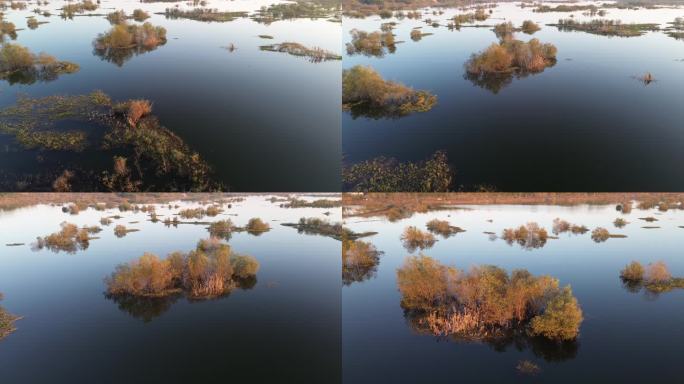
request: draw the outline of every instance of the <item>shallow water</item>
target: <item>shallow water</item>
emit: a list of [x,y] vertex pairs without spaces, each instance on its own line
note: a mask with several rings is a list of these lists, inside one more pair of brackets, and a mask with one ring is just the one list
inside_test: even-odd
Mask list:
[[[162,124],[180,136],[211,165],[218,180],[233,191],[339,191],[340,155],[340,61],[312,63],[303,58],[258,50],[260,45],[291,41],[339,52],[340,24],[321,19],[315,20],[303,19],[279,21],[266,25],[244,18],[224,23],[209,23],[183,19],[171,20],[153,13],[178,5],[182,9],[194,8],[184,2],[143,4],[134,0],[102,1],[100,8],[92,13],[105,14],[122,8],[130,14],[134,8],[142,8],[150,13],[149,23],[166,27],[168,42],[152,51],[133,56],[120,67],[93,54],[92,40],[112,27],[103,16],[77,16],[72,20],[62,20],[59,15],[60,1],[39,8],[51,10],[52,17],[35,16],[40,21],[50,21],[34,30],[26,29],[18,32],[16,42],[36,52],[44,51],[62,60],[75,62],[81,66],[80,72],[61,76],[55,81],[24,86],[0,81],[0,107],[12,105],[20,93],[35,97],[57,94],[81,94],[100,89],[116,100],[147,98],[153,102],[153,111]],[[11,149],[11,139],[0,137],[0,163],[4,172],[19,170],[28,162]],[[232,11],[253,11],[274,2],[238,0],[229,2],[210,1],[208,7]],[[7,10],[4,17],[20,28],[26,28],[26,16],[32,16],[33,4],[23,11]],[[230,52],[224,47],[234,43],[238,50]],[[259,38],[260,34],[275,36],[272,41]],[[31,151],[27,151],[29,158],[37,155]]]
[[[343,113],[342,120],[344,157],[347,165],[382,155],[405,161],[424,160],[437,150],[446,150],[452,167],[456,172],[456,184],[467,187],[488,186],[501,191],[678,191],[684,188],[682,169],[684,136],[682,132],[684,88],[684,43],[659,32],[650,32],[640,37],[606,37],[580,32],[561,32],[555,27],[545,25],[574,14],[576,20],[592,19],[579,13],[533,13],[531,8],[520,9],[516,3],[503,3],[494,8],[491,18],[477,24],[493,25],[510,20],[517,26],[529,18],[543,28],[532,36],[517,32],[516,38],[527,41],[533,37],[558,47],[557,65],[521,79],[515,79],[496,94],[464,78],[464,64],[472,54],[485,49],[497,39],[491,28],[462,28],[459,32],[446,29],[447,19],[461,11],[450,9],[440,16],[424,15],[423,19],[438,20],[443,26],[434,28],[419,20],[380,19],[377,15],[362,20],[345,18],[343,22],[343,42],[351,41],[349,30],[377,31],[383,22],[397,21],[396,36],[396,53],[380,58],[344,54],[343,68],[369,64],[386,79],[401,82],[416,89],[427,90],[437,95],[437,105],[430,111],[396,119],[374,120]],[[684,15],[684,8],[653,10],[627,10],[609,9],[605,19],[619,19],[625,22],[660,23],[661,27]],[[433,34],[416,43],[409,38],[411,29],[418,26]],[[658,81],[647,86],[633,78],[651,72]]]
[[[634,259],[644,264],[661,260],[668,265],[673,276],[684,276],[684,261],[681,257],[684,217],[682,211],[665,212],[634,210],[625,216],[616,211],[614,206],[571,206],[480,205],[414,215],[410,218],[392,223],[379,218],[346,217],[346,225],[356,231],[375,230],[380,234],[364,239],[383,251],[375,278],[342,287],[343,368],[345,383],[391,382],[396,383],[428,382],[433,383],[469,382],[490,383],[528,381],[556,383],[599,382],[645,382],[657,378],[676,382],[681,375],[679,346],[684,342],[684,332],[680,325],[684,318],[684,290],[676,290],[658,295],[628,292],[622,285],[619,275],[620,270]],[[408,254],[400,242],[401,231],[411,224],[425,231],[425,223],[435,217],[467,230],[447,239],[439,237],[435,245],[421,253],[465,271],[473,265],[492,264],[509,271],[523,267],[535,275],[548,275],[558,278],[561,286],[570,284],[585,316],[574,348],[554,348],[553,344],[531,347],[511,345],[498,349],[491,345],[475,342],[467,343],[418,334],[411,329],[404,316],[397,287],[396,272]],[[535,221],[551,234],[552,221],[557,217],[590,228],[603,227],[615,234],[625,234],[628,238],[612,238],[603,243],[594,243],[588,233],[581,235],[560,234],[558,240],[550,239],[542,249],[525,250],[516,244],[508,245],[503,239],[491,240],[485,231],[500,235],[504,229]],[[516,366],[520,360],[530,360],[542,369],[538,375],[530,378],[517,373]],[[612,223],[616,217],[623,217],[631,223],[622,229],[615,228]],[[660,221],[650,224],[637,218],[654,216]],[[647,225],[656,225],[661,229],[643,229]]]
[[[0,341],[0,368],[4,382],[97,382],[101,383],[140,382],[223,382],[230,380],[245,382],[338,382],[340,378],[340,280],[339,241],[324,237],[304,235],[279,223],[296,221],[301,217],[318,217],[340,221],[339,211],[309,208],[286,209],[265,200],[268,196],[256,196],[237,203],[217,217],[202,219],[211,221],[229,218],[240,227],[253,217],[259,217],[271,225],[271,230],[258,236],[242,233],[234,234],[229,243],[235,252],[253,255],[261,265],[255,286],[250,289],[237,289],[224,298],[195,301],[180,298],[158,313],[141,311],[150,316],[149,322],[120,310],[115,302],[106,298],[103,278],[110,275],[118,264],[138,258],[146,251],[163,257],[175,250],[186,252],[194,249],[198,240],[209,236],[205,225],[180,225],[176,228],[149,222],[145,213],[121,212],[116,209],[100,212],[90,209],[74,216],[62,212],[60,207],[40,205],[0,213],[0,290],[5,298],[0,304],[10,312],[25,317],[16,323],[17,331]],[[46,250],[35,252],[28,246],[38,237],[58,231],[60,222],[65,220],[79,225],[98,225],[101,217],[116,214],[123,216],[98,234],[86,250],[71,254]],[[186,207],[197,207],[198,203],[180,202],[181,208],[156,207],[158,215],[168,215]],[[117,223],[139,230],[116,239],[113,228]],[[5,247],[6,243],[25,242],[25,246]]]

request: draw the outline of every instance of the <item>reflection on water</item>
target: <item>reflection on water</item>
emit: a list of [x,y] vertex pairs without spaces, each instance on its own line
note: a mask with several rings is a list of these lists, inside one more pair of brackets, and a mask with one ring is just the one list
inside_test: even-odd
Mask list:
[[[637,10],[608,7],[605,16],[574,12],[533,12],[534,7],[520,8],[518,3],[498,3],[488,19],[448,30],[454,16],[470,12],[453,8],[427,8],[419,11],[423,19],[371,16],[364,19],[344,18],[343,43],[354,47],[360,31],[381,36],[383,25],[393,22],[394,40],[407,42],[398,45],[395,54],[381,56],[344,53],[343,65],[346,70],[358,65],[369,65],[386,80],[403,83],[435,95],[439,102],[429,111],[391,120],[367,118],[351,110],[343,113],[343,150],[346,167],[383,156],[402,162],[414,162],[424,159],[439,150],[445,151],[451,168],[456,174],[451,190],[552,191],[664,191],[681,191],[682,134],[678,128],[684,116],[678,102],[683,98],[684,80],[681,75],[684,46],[665,32],[682,13],[682,6]],[[542,28],[531,37],[522,31],[513,31],[513,38],[527,43],[534,39],[557,47],[554,60],[549,60],[543,70],[527,72],[507,69],[510,57],[497,48],[487,62],[495,71],[467,71],[470,57],[502,43],[492,29],[499,24],[511,22],[515,29],[522,28],[525,21],[530,21]],[[644,31],[631,37],[606,36],[577,31],[567,32],[550,25],[571,16],[579,23],[591,20],[620,20],[627,30],[631,23],[659,25],[659,31]],[[434,34],[415,43],[408,40],[417,26]],[[518,46],[513,56],[523,63],[540,65]],[[382,48],[382,39],[377,40],[370,48]],[[649,80],[648,87],[633,78]],[[427,21],[440,25],[433,29]]]
[[[0,356],[0,368],[5,382],[20,382],[209,382],[228,377],[243,382],[271,382],[280,380],[317,383],[340,382],[340,292],[339,241],[321,236],[305,236],[277,223],[297,221],[302,216],[340,221],[339,209],[306,207],[284,208],[266,196],[212,194],[4,194],[0,200],[0,290],[4,295],[0,314]],[[234,231],[230,240],[205,240],[210,223],[229,219],[238,228],[262,229],[257,237],[246,231]],[[32,240],[39,236],[45,244],[65,244],[77,240],[79,231],[89,236],[88,245],[71,253],[31,248]],[[339,201],[339,195],[296,195],[297,201],[311,203],[321,199]],[[114,229],[117,225],[139,230],[117,239]],[[15,331],[6,335],[9,313],[24,317],[12,325]],[[181,217],[180,213],[204,213],[199,219]],[[27,368],[40,363],[41,370]],[[166,219],[177,226],[163,224]],[[275,199],[289,199],[283,194]]]
[[[80,67],[79,72],[52,76],[38,76],[42,80],[29,85],[14,82],[17,74],[11,76],[12,84],[0,79],[0,110],[15,105],[20,95],[35,99],[57,95],[84,95],[100,89],[116,100],[148,100],[159,122],[184,143],[215,171],[214,179],[226,190],[241,191],[334,191],[338,189],[340,168],[339,60],[313,63],[290,56],[261,51],[262,40],[258,35],[270,35],[280,43],[294,43],[339,55],[340,24],[325,17],[312,19],[296,14],[274,20],[269,26],[250,19],[262,7],[275,2],[264,0],[242,0],[209,3],[205,8],[199,3],[142,2],[131,0],[104,0],[89,7],[66,12],[64,20],[59,16],[66,4],[59,2],[3,11],[2,34],[8,41],[15,32],[13,43],[27,48],[36,54],[43,52]],[[99,150],[85,150],[77,154],[45,148],[28,149],[20,145],[14,135],[0,132],[0,179],[5,191],[52,191],[51,184],[65,170],[91,177],[112,168],[112,157],[103,158]],[[230,21],[218,22],[164,16],[167,8],[188,11],[199,8],[239,14]],[[42,24],[36,29],[21,29],[30,15]],[[82,191],[103,190],[87,183],[72,185]],[[63,128],[78,130],[92,127],[80,121]],[[144,11],[150,18],[135,17],[135,9]],[[162,186],[138,189],[144,191],[172,189]],[[48,165],[58,169],[46,176],[43,171]],[[12,23],[17,31],[10,32],[6,23]],[[230,55],[223,47],[236,47]],[[305,176],[300,169],[309,170]]]
[[[635,383],[655,374],[676,381],[677,346],[684,341],[678,325],[684,318],[684,309],[680,306],[684,291],[680,289],[684,266],[681,256],[681,230],[684,220],[681,194],[433,194],[344,195],[345,226],[356,232],[373,230],[378,233],[363,240],[384,251],[369,278],[342,286],[344,380],[351,383],[394,382],[453,382],[454,376],[465,382],[496,383],[519,380],[521,374],[535,374],[535,382],[574,383],[579,381],[616,380]],[[441,238],[431,247],[408,256],[401,237],[410,226],[421,232],[442,222],[466,230],[453,237]],[[615,227],[616,219],[634,223],[640,217],[657,217],[660,230],[649,230],[633,224]],[[590,232],[610,228],[608,241],[595,243]],[[515,247],[498,238],[509,232]],[[525,247],[542,243],[541,230],[547,231],[543,247]],[[488,233],[498,237],[490,242]],[[630,266],[635,260],[642,268]],[[626,346],[625,337],[633,340]]]

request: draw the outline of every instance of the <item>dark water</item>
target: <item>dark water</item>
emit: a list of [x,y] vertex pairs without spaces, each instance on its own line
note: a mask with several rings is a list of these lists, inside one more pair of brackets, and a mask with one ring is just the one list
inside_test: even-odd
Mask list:
[[[471,206],[472,210],[454,210],[419,214],[395,223],[385,222],[378,218],[346,218],[347,225],[355,231],[378,230],[378,235],[365,239],[383,251],[375,278],[342,288],[343,366],[345,383],[475,383],[534,382],[554,383],[607,382],[639,383],[657,380],[678,382],[682,374],[680,348],[684,340],[684,331],[681,326],[684,316],[684,289],[658,295],[631,293],[623,288],[618,272],[633,259],[645,264],[660,260],[665,262],[674,276],[684,276],[684,263],[681,254],[684,217],[681,211],[662,213],[635,210],[623,217],[631,223],[622,229],[613,228],[612,221],[620,215],[613,206],[492,206]],[[584,314],[575,348],[560,348],[550,344],[495,346],[476,342],[458,342],[415,333],[404,318],[395,273],[409,253],[401,246],[400,235],[405,227],[413,225],[425,230],[425,223],[434,218],[445,220],[467,231],[446,239],[440,238],[434,246],[422,253],[465,271],[473,265],[492,264],[509,271],[523,267],[535,275],[548,275],[558,278],[561,286],[570,284]],[[622,239],[612,238],[603,243],[593,243],[589,233],[577,236],[560,234],[558,240],[549,240],[542,249],[526,250],[517,245],[510,246],[501,239],[490,241],[484,230],[500,234],[504,229],[535,221],[551,233],[551,222],[557,217],[592,229],[601,226],[613,233],[628,235]],[[515,371],[519,360],[530,360],[542,369],[536,376],[524,376]],[[643,229],[646,223],[637,218],[651,215],[657,218],[660,229]]]
[[[0,213],[0,291],[6,297],[0,304],[10,312],[25,317],[16,323],[18,330],[0,342],[0,368],[3,383],[64,383],[83,382],[116,383],[256,382],[261,383],[284,382],[339,383],[341,375],[340,275],[339,242],[329,238],[303,235],[278,223],[298,220],[300,216],[325,218],[323,209],[282,209],[259,196],[237,204],[213,220],[231,219],[237,225],[244,225],[250,217],[260,217],[271,225],[272,230],[257,237],[243,233],[234,235],[229,242],[234,251],[254,256],[261,264],[255,287],[246,290],[236,289],[228,297],[193,302],[180,298],[155,315],[147,322],[119,309],[116,303],[105,298],[103,278],[112,273],[116,265],[135,259],[147,251],[163,256],[172,251],[194,249],[197,241],[209,236],[204,225],[182,225],[177,228],[146,222],[145,214],[88,211],[72,216],[61,212],[60,207],[38,206]],[[29,246],[5,247],[5,243],[32,242],[35,238],[57,231],[64,220],[81,225],[95,225],[104,214],[120,214],[124,217],[103,230],[87,249],[74,254],[31,251]],[[113,236],[113,227],[117,223],[141,230],[119,239]],[[157,208],[158,213],[169,214],[167,208]],[[339,214],[333,213],[329,218],[339,221]],[[140,224],[127,224],[139,220]]]
[[[0,82],[0,107],[12,105],[20,93],[35,97],[59,94],[81,94],[100,89],[116,100],[147,98],[153,102],[153,111],[163,125],[177,134],[213,167],[217,179],[233,191],[339,191],[340,155],[340,61],[312,63],[302,58],[259,50],[260,45],[291,41],[335,51],[339,50],[340,24],[327,21],[302,19],[276,22],[270,25],[259,24],[247,18],[225,23],[207,23],[181,19],[167,21],[164,16],[152,14],[175,5],[171,3],[142,4],[133,0],[103,1],[96,13],[106,13],[123,8],[130,14],[135,7],[145,9],[153,16],[146,21],[167,28],[168,42],[155,50],[131,57],[120,67],[93,54],[92,40],[112,27],[104,17],[76,17],[72,20],[61,20],[57,10],[62,4],[56,2],[39,8],[51,10],[53,17],[36,16],[39,21],[50,21],[36,29],[19,31],[16,42],[36,52],[43,51],[60,59],[77,63],[81,68],[78,73],[60,76],[58,80],[26,86]],[[27,161],[8,149],[8,139],[0,137],[4,149],[0,154],[1,171],[19,171]],[[240,0],[210,4],[212,8],[253,11],[272,2]],[[6,10],[5,18],[21,28],[26,27],[26,17],[32,14],[32,5],[25,11]],[[223,48],[232,43],[238,48],[232,53]],[[275,36],[273,40],[260,39],[259,34]],[[182,3],[181,8],[193,8]]]
[[[451,32],[446,27],[446,20],[459,11],[449,10],[442,16],[422,16],[442,22],[442,27],[434,29],[422,21],[402,20],[395,30],[396,40],[406,41],[397,45],[396,53],[380,58],[344,55],[344,69],[359,64],[370,65],[386,79],[401,82],[416,89],[428,90],[438,96],[437,105],[430,111],[392,120],[353,119],[348,112],[342,118],[344,159],[349,164],[380,156],[394,157],[403,161],[424,160],[437,150],[445,150],[456,173],[456,184],[467,188],[484,185],[503,191],[678,191],[684,188],[682,168],[684,137],[682,129],[684,93],[684,43],[659,32],[629,38],[605,37],[579,32],[562,32],[545,24],[569,17],[570,13],[532,13],[530,7],[523,10],[512,4],[499,4],[490,19],[478,23],[493,25],[510,20],[518,27],[526,18],[537,22],[543,28],[532,36],[520,33],[515,37],[526,41],[533,37],[558,47],[557,64],[541,73],[515,80],[496,94],[465,79],[463,65],[471,55],[484,49],[498,40],[490,28],[466,28]],[[620,19],[626,22],[652,22],[665,24],[684,14],[680,9],[634,11],[609,9],[606,19]],[[351,28],[375,32],[385,20],[372,16],[364,20],[344,19],[343,42],[349,41]],[[409,34],[413,26],[423,26],[423,32],[435,33],[417,42],[410,41]],[[646,86],[632,77],[650,72],[659,80]],[[590,18],[574,12],[575,20]]]

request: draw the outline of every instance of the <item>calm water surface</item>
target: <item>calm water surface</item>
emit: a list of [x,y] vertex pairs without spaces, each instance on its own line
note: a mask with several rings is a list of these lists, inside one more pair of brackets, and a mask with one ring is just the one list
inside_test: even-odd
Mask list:
[[[516,26],[529,19],[543,27],[533,35],[516,34],[516,38],[526,41],[534,37],[558,47],[557,64],[541,73],[515,80],[496,94],[465,79],[463,66],[471,54],[485,49],[498,40],[490,28],[462,28],[459,32],[446,29],[447,20],[461,11],[450,9],[440,16],[423,15],[441,23],[442,27],[434,28],[419,20],[383,20],[376,16],[361,20],[344,18],[343,42],[351,41],[349,30],[377,31],[383,22],[397,21],[396,36],[396,53],[380,58],[344,55],[343,66],[370,65],[385,78],[437,94],[438,104],[430,111],[392,120],[353,119],[349,113],[342,113],[344,159],[349,164],[379,156],[394,157],[403,161],[424,160],[437,150],[446,150],[451,164],[457,173],[456,184],[471,188],[476,185],[490,186],[503,191],[678,191],[683,189],[684,133],[681,126],[684,119],[684,43],[657,31],[630,38],[607,37],[578,32],[562,32],[546,24],[568,17],[572,13],[533,13],[531,8],[520,9],[517,4],[507,3],[494,8],[491,18],[478,24],[493,25],[511,20]],[[619,19],[626,22],[666,23],[684,15],[684,9],[635,10],[608,9],[605,19]],[[411,29],[418,26],[434,34],[414,43],[409,37]],[[647,86],[632,77],[650,72],[659,80]],[[576,20],[592,19],[581,12],[573,12]]]
[[[420,214],[393,224],[378,218],[345,218],[346,224],[355,231],[379,231],[378,235],[366,239],[383,252],[375,278],[342,287],[343,364],[344,383],[454,383],[544,382],[549,383],[609,382],[639,383],[651,381],[654,376],[660,380],[677,382],[682,374],[680,347],[684,341],[684,329],[680,326],[684,320],[684,290],[676,290],[656,296],[627,292],[619,278],[619,271],[634,259],[644,264],[661,260],[668,265],[673,276],[684,276],[684,261],[682,257],[684,214],[680,211],[657,212],[636,210],[624,217],[611,206],[519,206],[489,205]],[[483,343],[463,343],[415,333],[405,321],[396,280],[396,271],[409,253],[403,247],[399,237],[404,228],[412,224],[424,230],[426,222],[435,217],[467,230],[447,239],[440,238],[434,246],[422,253],[463,270],[475,265],[490,264],[509,270],[524,268],[536,275],[550,275],[559,279],[561,287],[569,283],[584,313],[584,320],[574,349],[557,349],[541,346],[533,350],[528,347],[511,345],[499,348]],[[484,231],[500,234],[503,230],[533,221],[551,231],[552,222],[556,217],[591,228],[603,227],[616,234],[625,234],[627,238],[612,238],[603,243],[593,243],[589,233],[582,235],[560,234],[557,240],[549,240],[542,249],[527,250],[499,239],[491,241]],[[518,374],[515,368],[520,360],[529,360],[540,366],[542,372],[532,377]],[[622,229],[613,228],[612,221],[621,216],[631,223]],[[637,218],[654,216],[660,221],[649,224]],[[643,229],[646,225],[657,225],[661,229]]]
[[[26,29],[26,17],[32,15],[33,4],[23,11],[7,10],[5,18],[20,28],[16,42],[36,52],[43,51],[60,59],[77,63],[82,68],[77,74],[63,75],[56,81],[25,86],[0,82],[0,108],[14,104],[19,93],[37,97],[58,94],[81,94],[102,90],[116,100],[145,98],[153,101],[153,110],[162,124],[180,136],[212,166],[218,179],[233,191],[338,191],[340,167],[340,61],[316,63],[282,53],[262,52],[258,46],[291,41],[339,52],[340,24],[321,19],[316,20],[302,19],[275,22],[269,25],[259,24],[245,17],[224,23],[208,23],[185,19],[171,20],[153,13],[178,5],[182,9],[194,8],[184,2],[147,4],[132,0],[104,1],[95,13],[104,14],[123,8],[129,15],[136,7],[146,10],[152,17],[146,21],[166,28],[168,42],[153,51],[134,56],[120,67],[93,54],[92,40],[112,27],[103,16],[86,17],[77,15],[73,20],[62,20],[59,15],[60,1],[39,8],[50,10],[53,14],[49,19],[37,14],[38,21],[50,21],[35,30]],[[9,138],[0,136],[2,170],[27,172],[25,164],[40,168],[34,152],[16,153]],[[210,1],[207,7],[233,11],[253,11],[277,1],[236,0],[232,1]],[[225,49],[231,42],[238,48],[233,53]],[[274,36],[273,40],[258,38],[261,34]]]
[[[251,197],[209,220],[230,219],[240,227],[253,217],[259,217],[271,225],[272,230],[257,237],[239,232],[228,241],[234,251],[254,256],[261,264],[255,287],[246,290],[236,289],[228,297],[191,302],[181,297],[147,322],[119,309],[116,303],[105,298],[103,278],[111,274],[117,265],[138,258],[146,251],[162,256],[176,250],[187,252],[195,248],[197,240],[209,237],[205,225],[181,225],[175,228],[149,222],[145,213],[120,213],[117,209],[99,213],[91,209],[74,216],[61,212],[60,207],[41,205],[0,213],[0,291],[6,296],[1,305],[11,312],[25,317],[16,323],[18,330],[0,342],[0,369],[4,383],[65,382],[132,383],[207,382],[291,382],[332,383],[340,381],[340,243],[330,238],[298,234],[295,229],[279,225],[306,217],[319,217],[339,221],[339,209],[325,217],[325,209],[283,209],[261,197]],[[32,251],[29,245],[35,238],[58,231],[60,222],[65,220],[79,225],[99,225],[99,218],[119,213],[123,217],[104,229],[86,250],[74,254]],[[122,238],[115,238],[113,228],[116,223],[139,229]],[[178,211],[157,206],[157,214],[168,215]],[[6,247],[5,243],[26,242],[26,246]],[[182,207],[196,207],[196,203],[180,203]]]

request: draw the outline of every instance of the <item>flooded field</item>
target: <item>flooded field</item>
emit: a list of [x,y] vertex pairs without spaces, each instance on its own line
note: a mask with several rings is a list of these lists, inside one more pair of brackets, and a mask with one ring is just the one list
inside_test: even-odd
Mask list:
[[300,382],[339,382],[341,375],[340,336],[340,241],[293,228],[302,218],[332,224],[340,221],[339,195],[305,196],[175,195],[171,194],[109,195],[7,195],[0,196],[0,292],[4,297],[0,303],[0,369],[4,382],[149,382],[226,381],[271,382],[281,380]]
[[269,1],[140,2],[131,0],[84,2],[0,2],[2,51],[0,75],[0,191],[223,191],[338,191],[340,169],[340,25],[337,8],[322,1],[306,7]]
[[[677,191],[683,189],[681,169],[682,156],[681,102],[684,98],[684,46],[682,39],[684,7],[619,6],[594,2],[527,4],[516,2],[458,8],[439,7],[397,11],[370,11],[366,18],[355,17],[374,6],[353,0],[345,0],[346,14],[343,21],[344,67],[349,81],[344,86],[342,123],[344,164],[350,174],[345,179],[345,190],[395,191],[399,190],[428,191],[458,190],[537,191]],[[429,168],[428,159],[449,167],[456,176],[437,186],[415,187],[414,180],[425,177],[395,166],[391,161]],[[373,168],[406,173],[404,185],[383,179],[374,185],[363,182],[383,173]],[[377,74],[359,73],[358,66],[367,66]],[[374,87],[365,88],[361,79]],[[402,4],[387,2],[399,8]]]
[[[475,382],[480,383],[525,382],[572,383],[590,381],[644,382],[653,377],[675,381],[680,377],[678,347],[684,340],[681,328],[684,266],[681,254],[684,214],[681,195],[655,196],[629,194],[573,196],[551,195],[395,195],[345,196],[344,225],[354,232],[374,231],[378,234],[361,239],[367,244],[362,253],[359,244],[343,256],[343,270],[351,274],[342,290],[343,368],[345,383]],[[364,259],[359,254],[372,255]]]

